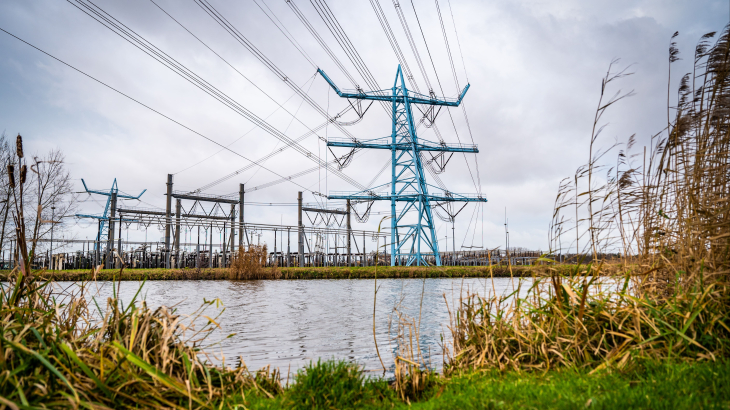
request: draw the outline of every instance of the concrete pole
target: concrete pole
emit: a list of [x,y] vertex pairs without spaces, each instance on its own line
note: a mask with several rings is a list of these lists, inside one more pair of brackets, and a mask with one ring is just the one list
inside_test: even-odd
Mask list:
[[[98,241],[94,241],[95,245],[95,253],[94,268],[101,264],[101,250],[102,244]],[[98,231],[100,234],[101,230],[101,220],[99,220],[98,223]],[[97,238],[100,238],[100,235],[98,235]]]
[[302,217],[302,194],[301,190],[298,194],[298,252],[299,266],[303,268],[305,264],[304,257],[304,236],[303,238],[304,233]]
[[177,263],[178,269],[180,266],[180,249],[181,227],[181,221],[180,223],[181,215],[181,200],[177,198],[176,203],[176,210],[175,217],[176,215],[175,228],[175,238],[174,242],[175,252]]
[[287,228],[287,255],[286,266],[289,267],[290,265],[290,228]]
[[230,241],[230,245],[231,261],[236,251],[235,248],[235,231],[234,227],[235,223],[235,204],[231,204],[230,219],[231,224]]
[[239,184],[239,247],[241,248],[243,247],[244,229],[244,195],[245,193],[244,184]]
[[227,227],[226,221],[224,221],[222,238],[221,249],[221,265],[218,267],[225,268],[226,266],[226,247],[227,243],[226,238],[226,225]]
[[112,262],[113,258],[110,258],[112,252],[115,228],[115,219],[117,204],[117,193],[112,191],[111,198],[111,213],[109,217],[109,223],[107,243],[106,260],[105,267],[109,269],[114,267],[113,266]]
[[209,268],[213,268],[213,237],[212,222],[210,225],[210,235],[209,254]]
[[120,266],[117,267],[121,269],[121,264],[123,263],[122,254],[122,213],[120,213],[119,220],[118,241],[118,243],[117,252],[120,258]]
[[346,214],[347,220],[347,267],[351,266],[351,237],[352,233],[351,220],[351,203],[350,199],[347,199],[347,216]]
[[[55,216],[55,205],[50,208],[52,209],[51,228],[50,245],[50,249],[49,253],[52,260],[53,242],[53,231],[54,225],[55,225],[53,221]],[[51,269],[49,270],[54,270],[54,268],[51,263]],[[9,204],[6,205],[9,206]]]
[[168,174],[167,178],[166,209],[165,239],[165,245],[164,252],[166,253],[165,266],[168,270],[171,266],[170,265],[171,243],[170,245],[171,223],[172,223],[171,216],[172,197],[173,181],[173,174]]

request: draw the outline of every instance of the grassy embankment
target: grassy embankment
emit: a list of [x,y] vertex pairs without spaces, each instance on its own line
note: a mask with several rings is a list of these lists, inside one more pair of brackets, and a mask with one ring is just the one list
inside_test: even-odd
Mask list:
[[347,365],[327,363],[315,364],[297,375],[295,383],[276,397],[272,399],[254,390],[229,398],[228,405],[242,404],[250,409],[319,408],[400,408],[431,409],[499,409],[536,408],[572,409],[588,408],[595,409],[622,409],[631,408],[654,409],[727,409],[730,405],[730,362],[724,361],[699,363],[659,362],[648,361],[629,371],[605,371],[591,374],[586,370],[564,369],[547,372],[501,372],[493,370],[467,372],[451,378],[439,380],[427,391],[420,402],[403,403],[383,381],[368,381],[361,383],[357,373],[344,371]]
[[[145,280],[224,280],[231,279],[231,270],[222,268],[205,269],[126,269],[120,274],[120,269],[103,269],[95,275],[89,270],[38,271],[40,278],[58,281],[121,280],[139,281]],[[497,277],[531,277],[534,270],[532,266],[512,266],[511,268],[503,266],[493,266],[491,270],[486,266],[402,267],[378,266],[377,271],[377,278],[433,278],[442,277],[446,278]],[[281,273],[271,277],[281,279],[371,279],[375,277],[375,267],[368,267],[283,267],[277,270]],[[10,271],[0,271],[0,280],[6,281]]]

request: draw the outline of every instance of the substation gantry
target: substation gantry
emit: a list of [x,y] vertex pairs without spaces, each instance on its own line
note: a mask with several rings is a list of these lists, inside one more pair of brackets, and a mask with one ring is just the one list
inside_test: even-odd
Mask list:
[[[390,201],[391,207],[391,266],[396,266],[396,261],[407,266],[429,264],[424,256],[432,252],[436,266],[441,266],[441,261],[432,210],[432,206],[453,202],[488,202],[481,194],[458,194],[444,190],[439,194],[429,193],[429,186],[435,190],[441,189],[426,182],[421,156],[421,152],[456,153],[479,153],[477,145],[436,143],[418,138],[411,108],[413,104],[428,105],[433,107],[458,107],[469,87],[468,83],[457,99],[424,95],[407,89],[402,71],[399,64],[393,87],[389,90],[342,92],[322,70],[317,70],[340,97],[350,99],[392,102],[392,131],[390,137],[362,140],[329,139],[327,145],[331,147],[345,147],[353,149],[382,149],[391,151],[391,160],[392,174],[390,183],[384,184],[355,193],[333,192],[327,199],[342,199],[363,202],[379,200]],[[416,218],[406,218],[408,212],[414,210],[418,213]],[[386,188],[390,184],[390,193],[377,190]],[[404,203],[400,210],[396,209],[396,203]],[[422,243],[426,249],[422,252]]]

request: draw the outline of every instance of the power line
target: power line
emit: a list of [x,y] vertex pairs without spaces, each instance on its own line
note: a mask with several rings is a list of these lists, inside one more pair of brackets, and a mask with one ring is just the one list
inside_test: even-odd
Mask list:
[[216,9],[206,0],[194,0],[197,5],[238,42],[248,50],[275,75],[296,92],[313,108],[325,118],[329,121],[334,123],[337,128],[350,139],[356,141],[355,137],[341,125],[336,122],[336,118],[329,117],[325,110],[321,107],[310,97],[291,81],[288,76],[269,59]]
[[259,4],[257,0],[253,0],[254,2],[269,19],[279,30],[301,54],[305,57],[315,69],[318,67],[303,49],[303,48],[296,40],[286,28],[282,22],[278,18],[275,14],[263,0],[262,1],[271,14],[274,16],[274,20]]
[[[72,69],[117,93],[159,115],[176,124],[220,147],[245,160],[255,164],[260,167],[277,176],[282,177],[280,174],[262,165],[258,164],[239,153],[202,134],[147,105],[117,89],[81,70],[41,49],[11,33],[0,27],[0,30],[22,42]],[[290,182],[316,195],[322,195],[319,193],[311,190],[295,182],[291,181]]]
[[[442,85],[431,54],[430,49],[426,40],[425,35],[420,22],[413,0],[411,0],[412,7],[421,33],[435,74],[441,91],[442,95],[445,95]],[[465,153],[462,153],[473,183],[478,193],[481,193],[480,187],[477,184],[470,166]],[[452,115],[450,110],[447,110],[456,136],[459,143],[461,143],[459,135]],[[440,11],[439,14],[440,17]],[[473,137],[472,140],[473,143]]]
[[[321,165],[326,166],[309,151],[236,101],[171,57],[97,6],[91,2],[87,0],[90,6],[81,0],[74,1],[83,6],[86,10],[73,3],[72,0],[67,1],[128,42],[155,59],[166,67],[220,102],[238,114],[252,122],[273,136],[291,147],[309,159]],[[353,179],[338,170],[331,170],[335,175],[356,187],[363,189],[363,187]]]

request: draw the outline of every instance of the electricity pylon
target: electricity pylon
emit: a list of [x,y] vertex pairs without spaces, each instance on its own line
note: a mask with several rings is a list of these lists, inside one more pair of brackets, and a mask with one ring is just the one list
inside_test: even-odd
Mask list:
[[[106,196],[108,197],[103,215],[102,216],[96,215],[76,214],[77,217],[90,218],[99,220],[100,222],[95,245],[95,250],[99,250],[102,243],[108,242],[109,236],[109,227],[113,225],[113,220],[117,206],[117,198],[132,199],[138,199],[146,192],[146,188],[136,197],[119,193],[116,178],[115,178],[109,191],[89,190],[82,178],[81,180],[86,193]],[[111,212],[111,221],[110,218],[110,210]],[[110,221],[110,225],[106,223]]]
[[[433,95],[427,96],[407,89],[405,83],[400,65],[399,64],[393,87],[389,90],[342,92],[320,68],[318,71],[340,97],[361,100],[385,101],[392,103],[392,132],[390,137],[359,141],[343,140],[333,138],[328,140],[327,146],[338,147],[384,149],[390,150],[392,157],[392,182],[354,193],[335,193],[328,195],[328,199],[346,199],[358,201],[389,200],[391,205],[391,266],[395,266],[396,260],[401,260],[404,265],[429,265],[422,253],[422,243],[428,252],[432,252],[437,266],[441,265],[431,205],[450,202],[487,202],[482,195],[457,194],[444,190],[439,194],[429,194],[429,188],[440,189],[426,182],[421,156],[421,152],[478,153],[477,145],[436,143],[418,139],[411,104],[428,105],[432,107],[458,107],[470,85],[465,86],[458,99],[437,98]],[[411,209],[417,212],[416,222],[403,220]],[[390,185],[390,193],[376,191]],[[405,202],[404,206],[397,212],[396,202]]]

